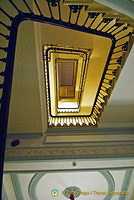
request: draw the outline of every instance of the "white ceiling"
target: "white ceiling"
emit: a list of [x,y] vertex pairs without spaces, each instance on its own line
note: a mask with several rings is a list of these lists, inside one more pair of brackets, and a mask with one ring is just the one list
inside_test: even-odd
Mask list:
[[[84,196],[84,193],[82,193],[77,199],[81,200],[85,199],[92,200],[110,200],[112,197],[112,200],[119,200],[123,197],[125,200],[125,196],[115,194],[108,197],[108,191],[115,192],[128,191],[126,197],[128,200],[132,200],[133,190],[133,175],[134,177],[133,170],[125,167],[133,165],[133,159],[123,160],[110,159],[106,161],[102,160],[80,160],[82,161],[76,160],[76,166],[73,166],[71,160],[63,161],[45,161],[19,162],[11,163],[9,162],[5,164],[4,186],[5,190],[4,196],[6,194],[7,199],[14,200],[22,199],[31,200],[51,200],[49,199],[56,200],[61,199],[65,200],[67,199],[62,193],[64,189],[71,186],[75,186],[80,188],[81,192],[88,192],[90,193]],[[58,196],[54,197],[51,194],[53,189],[58,190]],[[104,192],[104,194],[99,196],[96,192]],[[16,171],[16,168],[18,172],[12,173]],[[38,172],[36,171],[38,168]]]

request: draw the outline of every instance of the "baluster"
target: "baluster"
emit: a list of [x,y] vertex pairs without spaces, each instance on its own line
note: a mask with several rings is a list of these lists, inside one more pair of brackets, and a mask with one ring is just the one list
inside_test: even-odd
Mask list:
[[71,19],[72,11],[71,6],[69,6],[70,10],[69,14],[69,18],[68,23],[70,23]]
[[74,117],[74,124],[76,127],[77,123],[77,117]]
[[110,83],[108,84],[104,82],[103,81],[102,86],[106,88],[111,88],[111,84]]
[[99,95],[99,97],[105,101],[106,100],[104,94],[103,96],[100,92]]
[[88,127],[90,121],[88,117],[83,118],[85,119],[85,123]]
[[75,24],[77,24],[80,14],[81,10],[83,7],[84,6],[79,6],[77,18]]
[[90,13],[88,11],[88,15],[83,25],[84,26],[85,26],[90,16]]
[[75,122],[75,120],[73,116],[72,117],[72,122],[74,126],[76,125]]
[[54,118],[52,118],[52,124],[50,125],[54,126]]
[[114,70],[120,68],[120,64],[119,66],[117,65],[112,65],[114,66],[110,65],[108,66],[108,70]]
[[43,15],[38,4],[36,0],[34,0],[35,3],[38,10],[40,14],[40,16],[44,16]]
[[72,14],[72,11],[74,13],[78,13],[75,24],[77,24],[80,14],[81,10],[83,6],[77,5],[70,5],[69,8],[70,8],[69,19],[68,23],[70,23]]
[[10,16],[6,11],[1,8],[0,7],[0,11],[4,14],[12,21],[13,19],[14,18]]
[[86,121],[84,117],[80,117],[82,122],[82,125],[86,125]]
[[[102,90],[108,94],[109,92],[108,88],[106,88],[102,86],[101,89]],[[99,103],[99,102],[98,101],[98,103]]]
[[97,119],[99,118],[95,119],[91,116],[92,119],[94,123],[94,126],[97,122]]
[[61,13],[60,4],[60,0],[58,2],[58,8],[59,16],[59,20],[61,20]]
[[52,119],[49,115],[48,120],[50,127],[52,124]]
[[58,127],[61,126],[61,117],[58,117],[58,121],[57,125]]
[[109,69],[106,74],[116,76],[117,70],[118,69],[111,70]]
[[99,110],[100,112],[100,107],[96,104],[95,103],[94,110]]
[[[92,126],[93,125],[93,121],[91,117],[89,119],[89,126]],[[93,114],[92,115],[93,117]]]
[[111,85],[104,82],[103,84],[102,82],[102,86],[106,88],[111,88]]
[[99,14],[100,13],[90,13],[90,18],[94,18],[93,19],[91,23],[88,28],[92,28],[91,27],[95,21]]
[[129,32],[128,34],[116,40],[117,41],[121,40],[122,39],[131,35],[133,33]]
[[81,118],[82,117],[78,117],[79,126],[80,125],[82,125],[83,124]]
[[7,35],[5,35],[1,33],[0,32],[0,36],[4,37],[6,40],[9,40],[9,36]]
[[[102,24],[104,19],[102,18],[102,19],[98,25],[97,25],[95,29],[97,30],[101,24]],[[104,16],[104,14],[103,12],[102,17]]]
[[122,49],[123,51],[127,51],[128,47],[128,40],[124,45],[123,43]]
[[127,30],[128,27],[123,27],[122,29],[114,34],[113,33],[114,36],[125,30]]
[[97,102],[103,107],[104,102],[103,102],[98,99],[97,98]]
[[59,125],[58,124],[58,119],[60,118],[56,117],[55,120],[55,126]]
[[51,5],[50,4],[50,0],[45,0],[47,1],[50,13],[52,20],[54,18],[52,12]]
[[2,47],[0,47],[0,50],[2,50],[6,52],[8,51],[8,48]]
[[54,121],[54,126],[57,126],[57,118],[55,116]]
[[[116,29],[117,20],[118,21],[120,19],[116,19],[116,23],[111,26],[106,32],[108,32],[115,26]],[[115,29],[114,29],[114,30],[115,30]]]
[[70,125],[73,125],[73,120],[71,116],[70,119]]
[[124,24],[121,23],[116,23],[115,26],[116,26],[114,30],[110,32],[112,34],[114,32]]
[[99,31],[101,31],[114,19],[112,18],[105,18],[104,17],[103,22],[106,23]]
[[70,118],[68,116],[66,120],[67,120],[67,126],[71,125],[70,124]]
[[18,12],[19,13],[21,13],[21,10],[19,9],[18,8],[12,0],[9,0],[9,1],[12,5]]
[[88,123],[89,126],[93,126],[93,121],[91,117],[89,117],[88,119],[87,117]]
[[94,109],[94,113],[97,119],[98,118],[100,117],[100,113],[99,111],[98,113],[96,108]]
[[115,48],[122,47],[120,46],[124,47],[122,46],[127,47],[128,47],[128,41],[124,43],[119,45],[115,46]]
[[98,99],[102,102],[105,103],[104,99],[99,96],[98,95]]
[[121,55],[120,57],[111,59],[112,60],[116,60],[116,63],[109,63],[109,65],[113,65],[117,64],[121,65],[122,57]]
[[63,117],[63,120],[64,124],[62,125],[66,126],[66,117]]
[[[90,117],[91,124],[94,125],[95,125],[95,123],[93,119],[95,119],[92,117]],[[99,117],[94,113],[93,114],[93,115],[96,119],[97,118]]]
[[23,0],[24,3],[28,9],[30,13],[35,14],[33,12],[26,1],[27,0]]
[[6,63],[7,59],[6,58],[2,58],[1,60],[0,58],[0,61]]
[[[105,78],[104,81],[104,83],[112,85],[112,80],[110,79]],[[112,76],[112,78],[113,78],[113,77]]]
[[122,61],[122,56],[120,56],[117,60],[117,62],[120,66]]
[[112,84],[112,80],[108,79],[105,78],[104,81],[104,83],[108,84]]
[[65,125],[64,124],[64,120],[62,116],[61,121],[61,126]]
[[10,30],[10,26],[8,26],[2,22],[0,20],[0,24],[9,30]]
[[105,78],[105,79],[109,80],[113,80],[114,76],[115,75],[106,73]]
[[79,120],[77,116],[76,118],[76,124],[78,127],[79,124]]
[[102,95],[107,96],[108,95],[105,91],[101,90],[100,91],[100,92]]
[[112,53],[114,54],[118,53],[123,52],[122,48],[121,50],[115,51]]
[[[111,61],[116,60],[120,58],[121,57],[117,57],[115,58],[111,58],[110,62]],[[111,64],[112,64],[112,63],[111,62]]]
[[100,102],[96,102],[97,106],[102,109],[102,106],[98,103]]

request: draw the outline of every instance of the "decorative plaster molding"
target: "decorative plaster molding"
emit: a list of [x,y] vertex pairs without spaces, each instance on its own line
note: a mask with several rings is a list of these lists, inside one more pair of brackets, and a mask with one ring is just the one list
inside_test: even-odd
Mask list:
[[22,159],[23,160],[36,159],[38,160],[42,158],[45,159],[65,159],[70,158],[68,159],[75,158],[104,158],[109,157],[107,158],[115,157],[113,158],[122,157],[133,157],[134,155],[134,145],[133,143],[128,145],[128,144],[118,144],[111,143],[111,145],[95,146],[91,145],[93,146],[83,147],[84,146],[76,147],[61,147],[59,148],[58,146],[53,148],[52,147],[48,148],[50,147],[44,148],[46,147],[38,148],[21,148],[7,149],[6,152],[6,160],[18,160]]
[[[114,191],[115,189],[115,182],[113,177],[109,171],[101,171],[99,172],[103,175],[107,182],[108,186],[108,191]],[[109,200],[114,196],[107,194],[104,199],[105,200]]]
[[33,176],[29,184],[28,191],[30,199],[31,200],[38,200],[38,198],[36,194],[36,188],[37,184],[42,177],[47,173],[45,172],[40,172],[42,173],[38,173]]
[[[35,174],[32,178],[29,184],[28,191],[28,195],[29,193],[30,200],[38,200],[37,194],[36,193],[36,189],[37,185],[42,177],[46,175],[48,173],[47,169],[46,171],[38,173]],[[108,191],[115,191],[115,181],[111,173],[107,170],[102,170],[98,172],[106,179],[106,180],[108,187]],[[21,189],[17,174],[10,174],[14,189],[16,196],[17,200],[23,200]],[[133,171],[133,169],[128,169],[125,174],[124,177],[122,185],[121,191],[128,191],[128,189],[130,182]],[[4,200],[8,200],[6,192],[4,186],[3,187],[3,195],[2,199]],[[109,200],[114,196],[107,194],[104,199],[105,200]],[[125,200],[126,196],[127,195],[120,195],[119,198],[119,200]],[[51,172],[54,173],[61,172],[61,170],[57,171],[57,170]],[[87,171],[97,171],[95,170],[90,170],[90,169]],[[69,170],[64,170],[64,172],[67,172]],[[78,171],[74,171],[74,173],[76,172]],[[82,171],[84,171],[83,169]]]
[[[40,173],[36,173],[32,178],[29,184],[28,191],[30,199],[31,200],[38,200],[37,194],[36,193],[36,189],[37,185],[41,178],[47,174],[47,172],[42,172]],[[103,175],[103,176],[106,180],[108,186],[108,190],[110,191],[114,191],[115,189],[115,184],[114,179],[110,172],[108,171],[99,171],[99,173]],[[107,194],[104,199],[105,200],[109,200],[113,197],[111,195]]]
[[8,133],[7,136],[7,140],[18,138],[16,139],[31,139],[36,138],[36,139],[41,137],[42,135],[41,131],[39,134],[39,132],[37,133]]
[[[124,177],[122,186],[121,191],[128,191],[129,186],[131,179],[133,171],[133,169],[128,169],[125,174]],[[119,200],[125,200],[126,199],[126,195],[121,195],[120,193]]]
[[25,198],[23,196],[21,188],[20,181],[18,175],[18,174],[11,173],[10,175],[14,190],[16,196],[16,200],[24,200]]
[[3,183],[2,190],[2,200],[8,200],[7,194],[5,188],[5,187]]

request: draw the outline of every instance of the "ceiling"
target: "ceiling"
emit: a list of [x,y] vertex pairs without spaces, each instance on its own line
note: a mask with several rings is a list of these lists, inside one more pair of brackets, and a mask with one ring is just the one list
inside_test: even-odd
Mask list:
[[[68,199],[63,194],[65,189],[71,186],[80,188],[81,194],[77,199],[81,200],[84,199],[92,200],[90,199],[99,200],[99,199],[106,200],[118,200],[128,198],[126,199],[132,200],[133,192],[133,178],[134,174],[132,169],[126,166],[133,166],[134,159],[122,160],[113,160],[115,159],[106,161],[102,160],[80,160],[75,160],[75,165],[71,160],[65,161],[49,161],[41,162],[39,161],[15,163],[7,162],[5,166],[4,182],[4,186],[6,189],[3,194],[3,197],[10,198],[10,200],[14,199],[41,200],[45,199],[47,200],[52,199],[52,200],[56,199],[58,200],[59,198],[64,200]],[[54,197],[52,196],[52,192],[55,188],[58,193],[58,195]],[[99,169],[95,167],[99,165]],[[122,195],[118,193],[122,191]],[[34,171],[38,169],[38,172]]]

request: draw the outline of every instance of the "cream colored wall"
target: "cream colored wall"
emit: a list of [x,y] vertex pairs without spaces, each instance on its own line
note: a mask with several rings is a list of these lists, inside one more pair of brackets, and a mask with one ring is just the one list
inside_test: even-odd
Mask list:
[[23,22],[20,26],[18,32],[15,61],[14,69],[13,84],[10,109],[9,116],[8,133],[31,133],[42,132],[41,117],[40,99],[39,94],[39,90],[38,75],[37,68],[36,53],[35,49],[34,28],[34,24],[31,22]]
[[[15,60],[14,65],[13,86],[12,90],[10,107],[9,116],[8,133],[23,133],[42,132],[41,115],[40,107],[39,88],[38,78],[37,71],[37,64],[35,47],[34,24],[31,22],[24,22],[19,25],[17,40]],[[9,1],[1,0],[0,5],[9,15],[13,16],[17,15],[17,12]],[[11,25],[11,21],[5,15],[0,12],[0,17],[7,25]],[[27,9],[23,1],[16,1],[17,5],[19,5],[24,12],[27,12]],[[0,37],[0,42],[1,46],[7,47],[8,45],[7,41]],[[5,27],[1,26],[1,31],[6,31]],[[32,3],[28,2],[30,7],[32,7]],[[6,35],[9,35],[9,31],[7,31]],[[3,56],[1,50],[1,56]],[[2,69],[4,67],[1,65]]]

